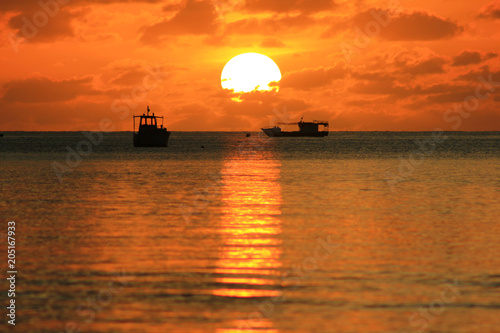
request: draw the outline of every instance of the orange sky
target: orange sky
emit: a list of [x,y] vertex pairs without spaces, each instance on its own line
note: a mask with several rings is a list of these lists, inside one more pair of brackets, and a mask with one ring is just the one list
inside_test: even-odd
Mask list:
[[[215,0],[211,1],[127,0],[44,0],[40,1],[8,0],[0,4],[2,35],[0,39],[0,130],[97,130],[103,117],[111,120],[115,130],[132,130],[132,115],[143,113],[148,104],[155,113],[165,115],[167,128],[174,131],[199,130],[256,130],[276,120],[276,110],[286,110],[290,120],[329,119],[331,130],[486,130],[500,130],[500,1],[482,0],[349,0]],[[283,76],[278,94],[255,93],[246,95],[241,103],[232,101],[220,86],[220,74],[226,62],[243,52],[258,52],[271,57],[280,67]],[[482,85],[476,95],[480,75],[487,81],[499,82],[498,86]]]

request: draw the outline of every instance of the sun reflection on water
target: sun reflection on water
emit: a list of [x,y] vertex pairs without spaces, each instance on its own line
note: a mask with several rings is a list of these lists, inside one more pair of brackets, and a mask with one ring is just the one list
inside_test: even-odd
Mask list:
[[[213,294],[218,296],[236,298],[275,297],[280,295],[279,283],[281,264],[280,257],[282,252],[281,245],[281,222],[280,218],[282,201],[280,185],[277,181],[280,176],[281,163],[278,161],[257,156],[246,160],[230,159],[226,160],[222,169],[222,178],[223,186],[222,190],[223,212],[220,231],[223,238],[223,245],[220,249],[219,259],[216,264],[216,281],[218,288],[214,289]],[[278,332],[272,328],[272,323],[269,319],[265,319],[260,323],[264,326],[259,328],[259,332]],[[235,329],[221,328],[216,331],[226,333],[233,332]]]

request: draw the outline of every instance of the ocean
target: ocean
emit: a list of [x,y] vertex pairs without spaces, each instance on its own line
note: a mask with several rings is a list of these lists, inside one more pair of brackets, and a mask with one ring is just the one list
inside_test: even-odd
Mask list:
[[[267,138],[254,131],[248,138],[245,132],[172,132],[168,148],[133,148],[131,132],[95,133],[71,132],[5,132],[0,141],[0,213],[3,259],[2,303],[7,307],[10,298],[15,300],[15,332],[213,332],[217,333],[354,332],[500,332],[500,132],[331,132],[327,138]],[[8,221],[15,221],[15,297],[8,297],[7,249]],[[10,319],[4,306],[2,328]]]

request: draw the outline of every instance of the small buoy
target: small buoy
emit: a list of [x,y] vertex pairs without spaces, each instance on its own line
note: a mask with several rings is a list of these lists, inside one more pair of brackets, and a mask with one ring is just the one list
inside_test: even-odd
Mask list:
[[252,134],[248,133],[247,132],[246,137],[250,137],[251,135]]
[[205,148],[202,144],[201,148]]

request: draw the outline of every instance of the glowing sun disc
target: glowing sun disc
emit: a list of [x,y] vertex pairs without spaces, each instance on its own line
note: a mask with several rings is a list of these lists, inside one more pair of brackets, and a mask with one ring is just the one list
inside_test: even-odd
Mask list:
[[232,90],[236,93],[245,93],[255,91],[279,91],[278,85],[273,83],[281,80],[281,73],[279,68],[272,59],[264,55],[257,53],[245,53],[234,57],[225,66],[221,75],[221,84],[224,89]]

